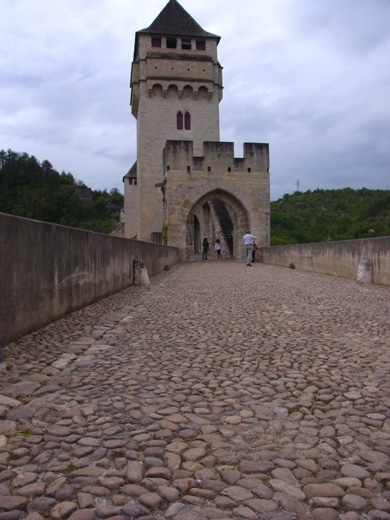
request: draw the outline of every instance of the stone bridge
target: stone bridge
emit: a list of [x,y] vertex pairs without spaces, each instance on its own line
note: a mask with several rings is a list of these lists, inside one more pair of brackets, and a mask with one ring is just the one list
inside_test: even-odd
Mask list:
[[150,286],[133,286],[70,314],[2,349],[6,360],[0,365],[0,519],[142,520],[291,520],[296,519],[349,520],[390,518],[390,352],[390,287],[257,263],[248,269],[243,263],[215,259],[211,254],[208,261],[179,264],[150,278]]

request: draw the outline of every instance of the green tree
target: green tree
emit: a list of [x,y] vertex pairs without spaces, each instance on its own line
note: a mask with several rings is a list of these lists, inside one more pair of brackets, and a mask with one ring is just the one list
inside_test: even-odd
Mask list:
[[34,157],[27,154],[1,150],[0,155],[0,211],[26,217],[99,232],[108,233],[114,229],[119,218],[120,211],[123,206],[123,196],[115,189],[109,191],[94,191],[87,187],[83,181],[76,180],[71,173],[57,172],[49,161],[45,160],[41,163]]
[[311,192],[297,192],[292,195],[286,194],[281,199],[271,202],[271,245],[276,245],[325,241],[330,237],[334,240],[341,240],[381,236],[386,236],[390,234],[390,190],[371,190],[364,188],[357,190],[348,188],[337,190],[326,190],[318,189]]

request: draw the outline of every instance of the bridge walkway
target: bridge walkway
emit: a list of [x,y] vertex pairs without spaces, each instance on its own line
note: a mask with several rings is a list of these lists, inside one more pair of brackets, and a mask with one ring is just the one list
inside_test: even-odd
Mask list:
[[230,261],[216,261],[212,254],[208,261],[178,265],[153,277],[149,287],[133,287],[72,314],[8,346],[0,370],[0,520],[38,520],[50,516],[53,520],[138,519],[210,520],[375,519],[390,519],[390,292],[389,288],[260,264],[251,267]]

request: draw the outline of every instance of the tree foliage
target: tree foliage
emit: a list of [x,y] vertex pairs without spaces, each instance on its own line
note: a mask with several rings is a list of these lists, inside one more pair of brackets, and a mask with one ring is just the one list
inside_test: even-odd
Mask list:
[[[71,173],[57,172],[48,160],[40,162],[33,156],[24,153],[0,150],[0,212],[102,233],[110,233],[117,225],[123,204],[123,196],[116,188],[109,191],[91,190],[81,181],[76,180]],[[378,190],[345,188],[337,190],[317,190],[284,195],[281,199],[271,202],[271,245],[293,244],[325,241],[329,239],[341,240],[385,236],[390,235],[390,190]]]
[[91,190],[81,181],[77,181],[71,173],[57,172],[49,161],[45,160],[41,163],[34,157],[27,154],[0,150],[0,212],[92,231],[104,233],[110,233],[118,223],[121,210],[123,206],[123,196],[116,188],[109,191]]
[[286,194],[281,199],[271,202],[271,245],[295,244],[300,243],[321,242],[329,240],[344,240],[386,236],[390,236],[390,190],[372,190],[364,188],[356,190],[349,188],[335,190],[326,190],[320,189],[304,192],[296,192],[291,195]]

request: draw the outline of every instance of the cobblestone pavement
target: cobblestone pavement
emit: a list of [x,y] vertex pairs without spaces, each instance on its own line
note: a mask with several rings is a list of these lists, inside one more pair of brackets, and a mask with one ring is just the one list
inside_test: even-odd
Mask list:
[[4,348],[5,360],[0,369],[0,520],[28,519],[195,520],[390,519],[390,291],[388,287],[361,285],[353,281],[258,264],[249,269],[242,263],[209,261],[176,266],[152,278],[150,287],[133,287],[73,314]]

